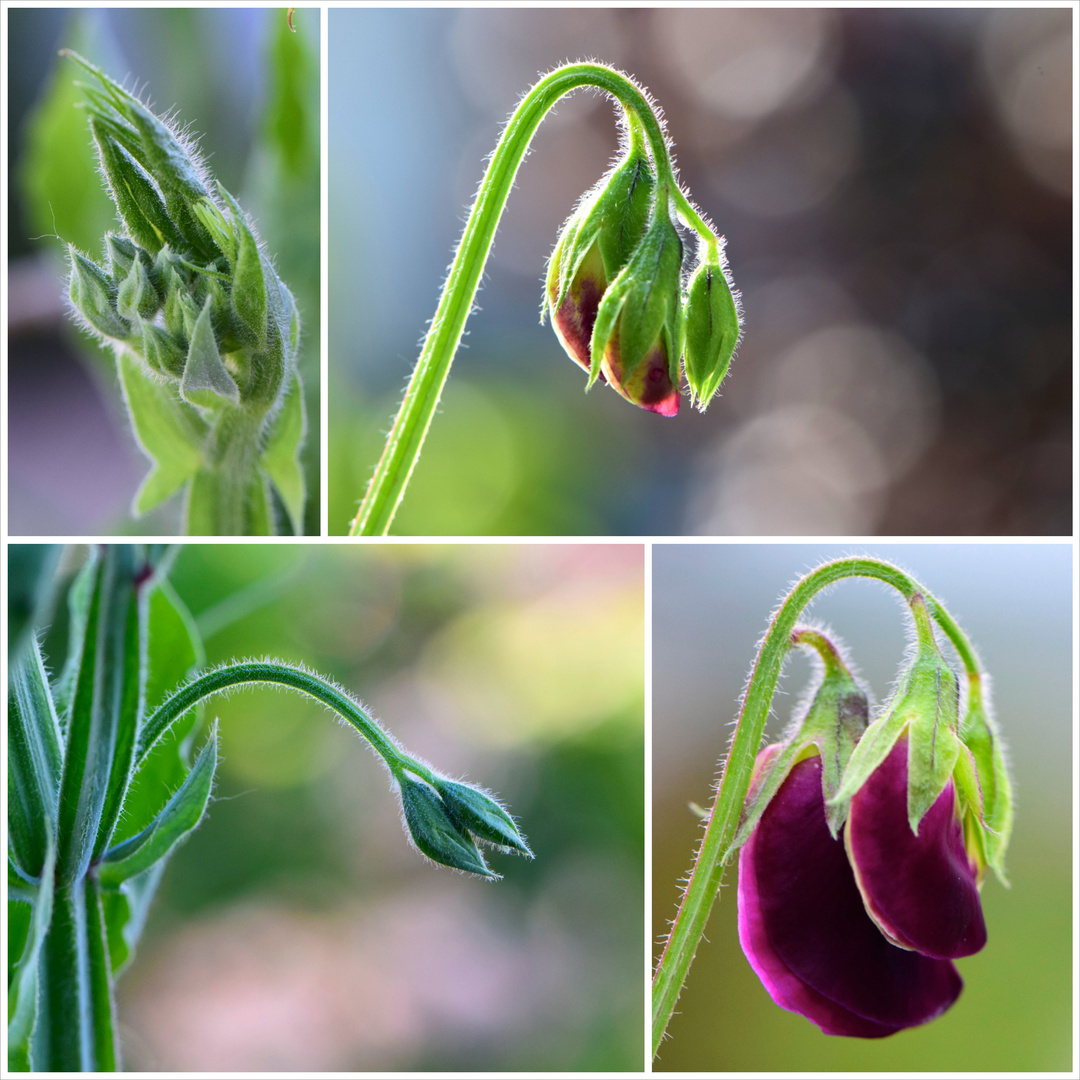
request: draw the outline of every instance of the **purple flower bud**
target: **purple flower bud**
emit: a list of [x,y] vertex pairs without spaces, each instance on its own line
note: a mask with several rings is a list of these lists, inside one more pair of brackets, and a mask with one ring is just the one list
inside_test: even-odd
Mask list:
[[[740,851],[738,894],[740,940],[746,957],[777,1005],[805,1016],[829,1034],[876,1038],[928,1022],[945,1012],[958,997],[964,984],[952,962],[898,947],[886,938],[868,914],[842,841],[832,837],[827,824],[819,755],[799,760],[769,803],[752,835]],[[921,883],[895,875],[889,886],[895,890],[917,891]],[[759,776],[780,747],[769,747],[759,755],[756,771]],[[906,828],[906,777],[898,798],[898,819]],[[924,901],[935,903],[934,882],[927,882]]]
[[885,759],[853,797],[846,827],[845,844],[867,912],[885,935],[899,947],[942,959],[971,955],[984,948],[987,938],[978,889],[977,864],[967,853],[952,779],[918,824],[918,835],[911,832],[907,809],[909,744],[906,736],[900,738]]

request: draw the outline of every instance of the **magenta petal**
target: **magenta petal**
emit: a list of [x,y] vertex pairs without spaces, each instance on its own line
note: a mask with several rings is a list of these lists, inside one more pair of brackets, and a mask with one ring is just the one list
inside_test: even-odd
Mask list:
[[826,824],[819,757],[812,757],[797,763],[769,805],[740,855],[738,896],[740,941],[748,960],[777,1005],[806,1016],[828,1034],[878,1038],[932,1020],[951,1006],[961,991],[963,983],[952,962],[933,959],[894,946],[880,932],[866,912],[841,840],[833,840]]
[[907,813],[908,741],[904,736],[853,798],[848,819],[846,840],[858,883],[869,912],[887,936],[899,945],[939,959],[973,955],[984,947],[987,937],[976,880],[976,870],[967,857],[962,828],[955,809],[955,790],[951,780],[920,822],[917,836],[912,833]]

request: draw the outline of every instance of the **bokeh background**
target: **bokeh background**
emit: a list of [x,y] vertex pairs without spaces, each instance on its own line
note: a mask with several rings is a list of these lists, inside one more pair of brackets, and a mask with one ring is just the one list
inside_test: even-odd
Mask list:
[[284,9],[66,9],[45,7],[8,10],[8,207],[8,452],[9,532],[13,535],[175,534],[179,527],[179,495],[153,514],[134,521],[130,504],[149,466],[130,432],[115,373],[115,360],[67,319],[65,240],[98,258],[106,230],[117,228],[116,211],[102,187],[84,111],[77,66],[56,54],[61,47],[73,48],[197,135],[211,171],[252,215],[281,275],[296,297],[303,321],[300,367],[305,389],[309,433],[303,455],[308,491],[305,532],[319,533],[320,220],[319,11],[300,9],[294,16],[295,34],[288,33]]
[[393,529],[406,534],[1068,534],[1071,520],[1071,89],[1073,14],[1070,10],[662,8],[337,10],[329,11],[330,530],[343,532],[366,485],[411,368],[484,165],[513,106],[540,74],[567,60],[597,58],[634,74],[664,108],[684,183],[727,240],[733,274],[745,302],[746,338],[720,399],[702,416],[685,408],[675,421],[644,413],[601,386],[584,395],[585,377],[538,318],[546,260],[575,201],[603,174],[617,146],[612,106],[597,94],[576,93],[543,123],[507,207],[479,299],[423,457]]
[[[204,635],[208,663],[266,655],[306,664],[358,695],[405,747],[445,773],[477,782],[506,801],[537,855],[534,862],[492,851],[489,862],[505,878],[493,884],[429,863],[410,846],[384,768],[353,731],[310,700],[288,691],[248,690],[208,702],[204,722],[220,718],[222,760],[207,819],[170,862],[132,968],[121,977],[117,996],[126,1069],[170,1072],[521,1072],[640,1071],[643,1065],[645,999],[643,677],[644,633],[642,546],[192,545],[181,550],[170,579]],[[63,610],[58,608],[47,644],[56,671],[63,651]]]
[[[736,869],[729,870],[655,1068],[661,1070],[842,1072],[911,1074],[922,1071],[975,1073],[1066,1071],[1073,1067],[1073,843],[1072,550],[1070,544],[907,545],[877,544],[861,548],[781,544],[653,547],[653,942],[663,941],[701,832],[688,804],[709,805],[719,757],[726,752],[742,689],[770,615],[795,579],[827,559],[858,553],[883,558],[902,566],[945,603],[975,645],[993,681],[993,706],[1010,755],[1017,816],[1007,860],[1010,889],[989,874],[981,892],[990,941],[980,954],[957,961],[966,986],[957,1004],[940,1019],[881,1041],[824,1036],[810,1021],[776,1006],[751,970],[737,942]],[[888,693],[906,646],[904,617],[890,590],[874,581],[843,581],[812,604],[809,615],[830,625],[844,642],[881,703]],[[800,654],[789,661],[766,733],[768,742],[780,735],[809,677],[810,665]]]

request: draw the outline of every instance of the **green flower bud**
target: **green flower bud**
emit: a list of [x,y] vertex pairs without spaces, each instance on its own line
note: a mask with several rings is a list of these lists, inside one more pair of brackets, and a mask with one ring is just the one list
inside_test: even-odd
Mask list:
[[147,172],[116,142],[107,133],[105,127],[98,119],[91,117],[90,126],[99,154],[99,159],[119,215],[132,239],[151,254],[156,253],[164,243],[177,244],[183,242],[180,234],[170,219],[163,199]]
[[664,206],[660,209],[627,265],[605,292],[598,309],[590,350],[595,365],[597,356],[606,379],[624,398],[647,410],[674,417],[680,408],[679,371],[683,340],[681,283],[682,241]]
[[107,233],[105,238],[107,251],[110,261],[114,277],[117,281],[125,276],[129,271],[138,251],[135,244],[125,237],[119,236],[113,233]]
[[491,797],[471,786],[437,777],[435,786],[447,809],[451,819],[460,830],[473,834],[476,838],[501,848],[515,851],[530,858],[534,856],[510,815]]
[[405,773],[400,778],[400,792],[406,824],[414,844],[424,855],[439,863],[492,879],[498,877],[488,867],[469,835],[455,824],[445,804],[431,786]]
[[718,252],[703,260],[691,277],[686,308],[684,363],[692,401],[702,412],[717,392],[729,368],[732,357],[740,337],[739,308]]
[[159,310],[161,305],[160,298],[141,259],[135,259],[127,275],[120,284],[117,294],[117,310],[124,318],[134,321],[138,318],[149,318]]
[[71,272],[69,283],[69,296],[76,311],[89,326],[105,337],[114,340],[125,340],[131,333],[130,324],[117,313],[115,306],[115,288],[111,279],[100,267],[69,245]]
[[143,321],[142,326],[143,337],[142,341],[143,355],[149,367],[159,374],[178,380],[183,377],[187,353],[187,346],[177,340],[165,330],[151,322]]
[[545,306],[557,335],[568,355],[588,372],[593,368],[590,345],[597,312],[601,299],[609,284],[626,264],[646,230],[655,184],[652,167],[643,148],[632,141],[624,158],[582,201],[564,226],[549,263],[545,294]]

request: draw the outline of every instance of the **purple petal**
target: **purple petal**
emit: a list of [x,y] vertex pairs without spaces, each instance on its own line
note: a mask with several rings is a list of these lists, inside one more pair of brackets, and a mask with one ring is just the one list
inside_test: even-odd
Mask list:
[[752,836],[740,852],[738,894],[740,942],[749,961],[777,1005],[806,1016],[828,1034],[878,1038],[932,1020],[954,1004],[963,983],[952,962],[933,959],[895,947],[880,932],[866,912],[841,840],[833,840],[826,823],[819,756],[798,762],[768,806]]
[[977,885],[977,869],[968,859],[956,806],[955,788],[951,780],[920,822],[917,836],[912,833],[907,810],[908,740],[902,737],[852,800],[847,826],[846,845],[867,910],[885,935],[902,947],[941,959],[972,955],[984,947],[987,937]]

